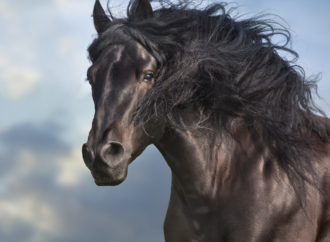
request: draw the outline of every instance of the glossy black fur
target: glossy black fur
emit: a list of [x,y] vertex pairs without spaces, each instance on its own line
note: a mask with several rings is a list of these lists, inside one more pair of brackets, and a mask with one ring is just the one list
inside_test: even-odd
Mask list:
[[[325,241],[330,238],[329,214],[329,128],[328,119],[315,115],[324,113],[313,104],[312,93],[318,78],[306,78],[302,69],[293,62],[281,58],[278,51],[298,55],[287,46],[290,41],[290,34],[283,26],[262,16],[241,20],[230,17],[232,10],[226,11],[226,5],[222,3],[211,5],[202,10],[191,8],[188,2],[164,6],[153,12],[148,0],[131,2],[128,8],[128,17],[123,19],[107,18],[100,4],[96,1],[94,12],[94,22],[98,35],[88,50],[92,66],[88,72],[88,78],[92,86],[96,112],[88,142],[83,147],[84,161],[90,169],[98,185],[117,185],[125,179],[129,164],[150,144],[154,144],[164,156],[172,171],[172,189],[169,207],[164,227],[166,241]],[[282,35],[286,40],[284,45],[272,44],[272,37],[277,34]]]

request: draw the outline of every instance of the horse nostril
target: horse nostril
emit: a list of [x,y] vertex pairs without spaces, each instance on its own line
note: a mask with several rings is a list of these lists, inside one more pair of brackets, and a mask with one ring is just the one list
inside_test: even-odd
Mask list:
[[124,155],[124,148],[122,144],[118,142],[110,142],[101,149],[100,155],[103,160],[111,167],[118,165],[118,163],[120,163]]
[[86,165],[89,169],[91,168],[94,160],[94,155],[90,149],[88,148],[87,144],[84,144],[82,147],[82,151],[83,159]]
[[115,155],[121,153],[121,151],[123,151],[122,145],[121,145],[117,143],[112,143],[109,145],[111,145],[109,150],[108,153],[108,154],[113,155]]

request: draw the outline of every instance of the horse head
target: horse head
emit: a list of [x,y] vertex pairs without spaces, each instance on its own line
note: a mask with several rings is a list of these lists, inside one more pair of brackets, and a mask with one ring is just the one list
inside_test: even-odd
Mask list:
[[[129,40],[119,44],[110,45],[104,48],[99,56],[88,70],[87,74],[87,78],[92,88],[92,95],[95,106],[95,114],[87,142],[82,147],[83,158],[86,165],[91,171],[97,185],[117,185],[124,181],[127,175],[128,165],[150,144],[160,139],[163,133],[163,129],[155,122],[146,122],[144,127],[136,126],[132,121],[139,104],[145,95],[154,83],[157,72],[157,62],[151,54],[137,42],[133,40]],[[93,15],[95,28],[100,36],[107,28],[111,21],[107,16],[104,11],[98,0],[97,0],[94,7],[94,11]],[[137,22],[152,17],[152,10],[149,1],[138,1],[134,9]]]

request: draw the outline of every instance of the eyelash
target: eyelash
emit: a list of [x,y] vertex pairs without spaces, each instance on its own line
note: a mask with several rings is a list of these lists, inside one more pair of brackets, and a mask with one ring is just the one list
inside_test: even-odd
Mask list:
[[92,84],[90,79],[87,77],[85,79],[86,82],[89,82],[90,86]]

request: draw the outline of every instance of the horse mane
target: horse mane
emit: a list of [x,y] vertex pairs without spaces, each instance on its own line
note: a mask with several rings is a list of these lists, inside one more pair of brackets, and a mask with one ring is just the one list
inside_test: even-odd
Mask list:
[[[245,19],[233,15],[234,9],[223,3],[212,4],[202,9],[195,9],[186,0],[177,4],[164,4],[154,11],[154,17],[138,22],[134,21],[134,4],[129,5],[126,18],[114,18],[109,9],[112,21],[107,29],[96,38],[88,49],[90,59],[93,63],[107,46],[124,43],[133,39],[138,42],[156,58],[159,68],[155,83],[145,96],[136,112],[134,120],[136,125],[142,125],[148,120],[165,120],[167,127],[188,128],[175,117],[175,110],[187,108],[192,105],[201,115],[205,125],[212,123],[212,128],[220,130],[232,131],[231,120],[239,119],[245,122],[256,143],[263,143],[279,165],[286,173],[296,193],[304,190],[305,181],[314,184],[313,177],[314,172],[312,160],[316,158],[314,135],[323,145],[329,142],[329,125],[327,120],[316,115],[326,116],[315,104],[312,95],[314,91],[317,95],[317,85],[318,77],[307,78],[302,68],[295,63],[299,55],[289,47],[291,37],[288,29],[271,19],[267,19],[270,15],[260,15]],[[282,36],[285,40],[283,44],[276,44],[273,40],[276,35]],[[292,61],[280,56],[280,53],[293,55]]]

